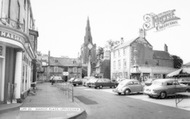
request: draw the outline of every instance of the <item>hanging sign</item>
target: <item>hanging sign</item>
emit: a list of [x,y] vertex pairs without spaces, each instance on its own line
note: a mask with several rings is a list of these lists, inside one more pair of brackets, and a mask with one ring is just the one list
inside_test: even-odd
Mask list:
[[144,15],[144,18],[143,16],[145,23],[144,22],[143,27],[145,30],[149,30],[154,28],[158,31],[162,30],[168,27],[174,26],[178,24],[178,20],[180,20],[180,18],[175,16],[175,8],[174,10],[170,10],[159,14],[157,15],[156,15],[152,13]]

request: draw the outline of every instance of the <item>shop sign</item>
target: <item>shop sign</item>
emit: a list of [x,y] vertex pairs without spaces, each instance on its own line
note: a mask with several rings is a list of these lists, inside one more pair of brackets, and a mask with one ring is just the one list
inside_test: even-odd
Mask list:
[[145,30],[149,30],[154,28],[158,31],[162,30],[168,27],[174,26],[178,24],[178,20],[180,20],[180,18],[175,16],[175,8],[174,10],[170,10],[159,14],[157,15],[156,15],[153,13],[148,14],[144,15],[144,19],[145,23],[144,22],[143,27]]
[[3,48],[4,47],[0,46],[0,56],[4,55],[3,54]]
[[0,37],[8,38],[22,43],[23,45],[25,42],[24,38],[21,37],[21,36],[11,33],[3,31],[0,30]]
[[63,72],[63,76],[68,76],[69,74],[69,72]]

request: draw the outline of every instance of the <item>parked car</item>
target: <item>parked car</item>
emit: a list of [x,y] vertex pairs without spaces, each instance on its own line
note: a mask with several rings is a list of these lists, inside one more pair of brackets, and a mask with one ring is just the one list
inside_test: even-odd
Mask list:
[[181,84],[185,84],[190,86],[190,78],[188,77],[186,78],[182,78],[178,79],[179,83]]
[[76,78],[73,77],[69,79],[68,82],[70,83]]
[[116,83],[111,81],[110,79],[104,78],[98,78],[98,79],[91,82],[89,84],[90,87],[99,88],[107,87],[114,88],[116,87]]
[[87,84],[91,78],[95,79],[95,77],[84,77],[82,80],[82,84],[83,86],[87,86]]
[[126,79],[127,78],[117,78],[116,81],[117,85],[122,81]]
[[73,86],[83,85],[82,84],[82,79],[78,78],[73,78],[69,80],[69,83],[73,84]]
[[148,79],[143,83],[147,86],[150,86],[155,79],[151,78],[149,79]]
[[90,84],[97,81],[99,79],[92,77],[90,79],[89,77],[89,81],[88,79],[85,84],[87,87],[91,87]]
[[50,81],[51,83],[53,79],[54,82],[63,82],[63,80],[61,76],[52,76],[50,77]]
[[139,93],[143,92],[143,86],[138,80],[134,79],[127,79],[122,81],[119,83],[119,85],[112,91],[114,92],[120,95],[120,94],[124,94],[124,95],[132,93]]
[[150,97],[155,97],[160,98],[162,99],[167,97],[168,96],[176,94],[174,93],[183,92],[190,91],[190,86],[184,85],[185,84],[181,84],[175,79],[159,79],[155,80],[151,83],[153,84],[149,86],[145,86],[144,89],[144,91],[143,92]]

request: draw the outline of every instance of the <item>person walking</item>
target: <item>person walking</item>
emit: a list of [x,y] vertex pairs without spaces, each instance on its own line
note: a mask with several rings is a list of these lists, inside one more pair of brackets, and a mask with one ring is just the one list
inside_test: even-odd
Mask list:
[[55,81],[54,80],[54,76],[53,74],[51,81],[51,85],[53,85]]

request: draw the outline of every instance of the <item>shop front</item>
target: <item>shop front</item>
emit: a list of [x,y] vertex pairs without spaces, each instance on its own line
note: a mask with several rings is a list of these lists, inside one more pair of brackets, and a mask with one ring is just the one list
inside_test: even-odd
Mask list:
[[31,73],[31,69],[32,67],[31,62],[33,58],[33,57],[28,49],[28,44],[27,46],[25,45],[29,43],[29,38],[24,34],[21,32],[11,28],[4,26],[0,26],[0,102],[3,103],[12,103],[17,102],[17,99],[20,99],[22,94],[29,90],[30,86],[29,87]]

